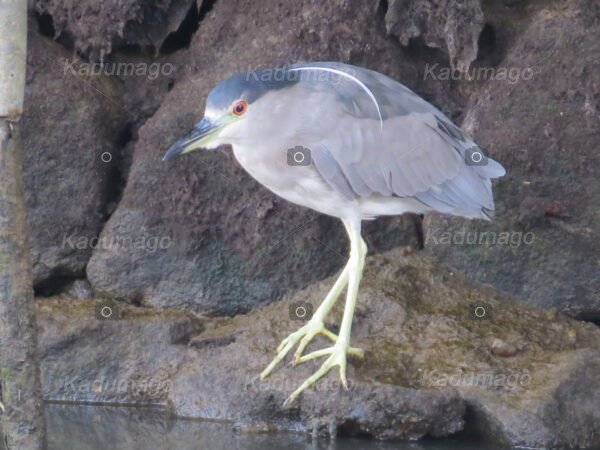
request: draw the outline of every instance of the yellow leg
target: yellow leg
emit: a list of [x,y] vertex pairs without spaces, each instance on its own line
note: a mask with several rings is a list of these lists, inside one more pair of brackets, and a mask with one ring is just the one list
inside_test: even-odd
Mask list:
[[263,371],[260,376],[262,380],[267,377],[277,365],[298,342],[300,342],[298,349],[294,356],[294,361],[298,361],[303,350],[314,337],[319,333],[324,335],[328,338],[333,341],[337,340],[337,336],[324,327],[324,320],[338,298],[341,292],[346,286],[348,282],[348,272],[349,268],[348,264],[343,270],[336,282],[322,303],[309,321],[301,328],[284,339],[277,348],[278,353],[269,365]]
[[314,352],[303,357],[298,357],[297,362],[304,362],[322,356],[330,355],[316,372],[302,383],[285,401],[284,406],[291,404],[303,390],[311,386],[334,367],[339,366],[340,377],[343,385],[347,390],[346,365],[347,353],[363,357],[363,351],[349,346],[352,322],[357,298],[359,285],[362,275],[367,248],[360,235],[360,222],[354,222],[344,221],[350,240],[351,247],[350,258],[345,270],[348,269],[348,290],[340,332],[332,347]]

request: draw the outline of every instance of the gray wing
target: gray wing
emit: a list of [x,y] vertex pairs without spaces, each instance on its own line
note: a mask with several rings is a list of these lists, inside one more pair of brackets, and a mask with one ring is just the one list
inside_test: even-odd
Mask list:
[[490,179],[504,175],[504,168],[491,158],[480,162],[470,160],[472,154],[482,152],[469,137],[440,111],[401,84],[377,72],[339,63],[312,63],[293,67],[302,72],[318,71],[330,74],[330,78],[307,77],[301,81],[312,83],[316,89],[335,93],[335,105],[328,106],[343,111],[336,120],[337,128],[327,133],[328,138],[315,144],[312,150],[312,158],[317,170],[330,186],[349,198],[366,198],[376,196],[412,197],[435,211],[485,218],[494,209]]

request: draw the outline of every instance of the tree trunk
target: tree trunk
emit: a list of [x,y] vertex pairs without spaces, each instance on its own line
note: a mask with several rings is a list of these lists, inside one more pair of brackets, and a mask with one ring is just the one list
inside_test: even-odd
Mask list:
[[46,440],[44,415],[36,347],[37,341],[30,255],[26,237],[27,226],[22,178],[22,144],[19,131],[19,122],[22,113],[25,79],[26,56],[27,0],[0,0],[0,400],[3,404],[4,412],[0,411],[4,435],[4,444],[8,450],[27,449],[44,449]]

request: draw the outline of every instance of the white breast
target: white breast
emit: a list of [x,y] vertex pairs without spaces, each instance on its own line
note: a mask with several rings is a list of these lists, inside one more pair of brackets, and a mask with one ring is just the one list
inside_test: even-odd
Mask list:
[[336,217],[355,217],[360,215],[360,206],[358,202],[348,200],[332,189],[321,177],[313,166],[292,166],[288,165],[286,149],[269,149],[239,145],[233,145],[233,152],[240,165],[254,178],[260,183],[279,196],[290,202],[313,209],[322,213]]

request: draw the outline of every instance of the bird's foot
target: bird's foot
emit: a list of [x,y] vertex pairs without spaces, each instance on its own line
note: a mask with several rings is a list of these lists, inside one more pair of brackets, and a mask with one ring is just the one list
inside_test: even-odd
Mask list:
[[[340,378],[344,388],[348,390],[346,374],[346,358],[348,354],[361,358],[365,355],[362,349],[351,347],[346,343],[341,342],[337,335],[326,329],[322,320],[313,317],[308,323],[284,339],[277,348],[277,355],[267,367],[260,375],[261,379],[266,378],[283,358],[287,355],[294,346],[298,344],[292,363],[295,365],[321,357],[329,355],[319,370],[301,384],[288,398],[284,403],[284,407],[290,405],[303,390],[310,387],[334,367],[339,365],[340,371]],[[304,350],[314,337],[320,333],[334,342],[334,346],[324,349],[315,351],[306,355],[302,356]]]
[[301,392],[310,387],[331,370],[334,366],[339,366],[340,378],[344,389],[348,390],[346,374],[346,363],[347,353],[362,358],[365,352],[361,349],[351,347],[347,344],[337,341],[332,347],[310,353],[309,354],[298,358],[297,363],[301,363],[323,356],[329,355],[320,368],[311,376],[306,380],[288,397],[284,403],[284,407],[289,406],[298,396]]
[[333,333],[326,329],[322,320],[313,316],[313,318],[306,324],[295,332],[286,337],[279,345],[277,349],[277,355],[263,371],[259,377],[264,380],[297,343],[299,343],[298,347],[294,355],[293,364],[299,363],[303,352],[306,347],[317,334],[322,334],[334,342],[339,338]]

